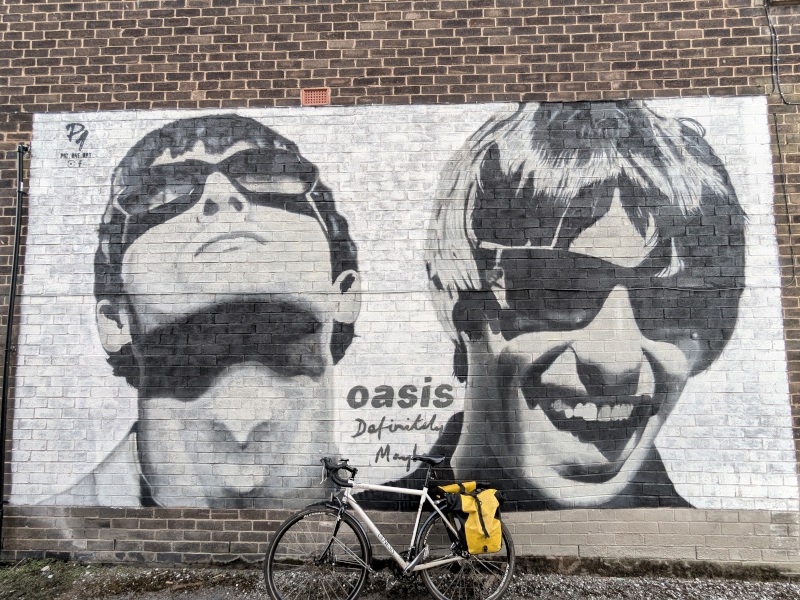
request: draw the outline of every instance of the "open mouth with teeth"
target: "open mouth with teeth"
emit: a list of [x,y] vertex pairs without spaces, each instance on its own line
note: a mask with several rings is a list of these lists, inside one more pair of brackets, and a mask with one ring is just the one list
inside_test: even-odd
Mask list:
[[589,482],[603,482],[615,476],[641,442],[653,417],[659,414],[668,397],[667,375],[659,363],[645,355],[636,363],[632,358],[628,362],[603,365],[581,363],[572,349],[564,349],[522,370],[517,364],[508,369],[506,383],[520,392],[519,397],[531,412],[527,438],[540,445],[544,461],[562,477]]
[[523,388],[523,394],[529,409],[540,408],[555,430],[572,435],[582,445],[591,445],[603,458],[591,464],[579,460],[573,465],[562,465],[559,470],[562,477],[605,480],[613,476],[637,445],[651,417],[658,413],[662,400],[662,394],[577,396],[574,389],[542,384],[536,380]]

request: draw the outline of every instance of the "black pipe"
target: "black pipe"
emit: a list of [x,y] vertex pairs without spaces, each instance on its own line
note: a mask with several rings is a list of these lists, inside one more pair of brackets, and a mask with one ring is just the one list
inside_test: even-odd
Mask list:
[[0,474],[0,551],[2,551],[2,536],[5,499],[6,438],[10,369],[12,346],[12,328],[14,318],[21,232],[22,206],[24,193],[23,166],[24,155],[29,152],[29,146],[22,144],[17,145],[17,182],[16,215],[14,234],[14,245],[7,318],[2,393],[2,401],[0,405]]

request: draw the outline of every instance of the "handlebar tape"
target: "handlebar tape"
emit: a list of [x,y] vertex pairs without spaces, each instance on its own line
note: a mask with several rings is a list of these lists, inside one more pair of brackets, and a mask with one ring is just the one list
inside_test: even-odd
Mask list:
[[352,484],[346,479],[342,479],[339,475],[339,470],[346,470],[353,478],[357,473],[357,469],[349,466],[345,461],[336,464],[328,457],[324,457],[320,460],[324,465],[328,476],[338,487],[352,487]]

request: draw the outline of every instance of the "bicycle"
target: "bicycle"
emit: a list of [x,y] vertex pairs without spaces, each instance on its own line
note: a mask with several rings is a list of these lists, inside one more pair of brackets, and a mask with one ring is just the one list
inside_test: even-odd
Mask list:
[[[366,524],[397,564],[401,575],[409,577],[420,574],[429,592],[439,600],[498,600],[506,591],[511,581],[515,563],[514,543],[506,528],[502,525],[502,542],[500,551],[492,554],[471,554],[460,541],[455,527],[447,517],[444,498],[434,498],[427,492],[433,480],[433,469],[445,459],[441,456],[415,456],[411,458],[429,465],[422,490],[354,482],[358,469],[348,466],[346,458],[335,464],[330,458],[323,458],[323,481],[329,478],[338,488],[328,502],[309,506],[286,519],[274,534],[266,552],[264,570],[268,593],[273,600],[291,600],[297,598],[320,598],[342,600],[355,600],[364,588],[368,575],[375,572],[372,568],[372,546],[362,523]],[[418,496],[420,500],[408,550],[402,555],[393,547],[353,496],[353,488]],[[423,508],[427,502],[434,510],[420,527]],[[343,479],[339,471],[347,473]]]

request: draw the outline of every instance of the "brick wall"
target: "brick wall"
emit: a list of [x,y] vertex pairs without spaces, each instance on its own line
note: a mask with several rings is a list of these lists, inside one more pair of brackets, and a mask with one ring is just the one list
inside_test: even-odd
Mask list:
[[[737,511],[710,511],[690,509],[575,510],[509,514],[504,519],[513,535],[517,556],[534,556],[689,562],[707,561],[728,565],[773,565],[784,571],[796,568],[798,517],[797,512]],[[239,561],[247,565],[263,560],[270,534],[290,512],[279,510],[163,509],[82,507],[11,507],[7,514],[6,560],[14,562],[27,558],[44,556],[63,559],[105,563],[122,562],[154,565],[168,563],[211,565],[229,564]],[[396,548],[407,548],[414,515],[410,513],[379,513],[374,521]],[[384,549],[370,533],[375,558],[389,558]]]
[[[335,104],[473,102],[521,100],[558,101],[676,96],[764,93],[770,77],[769,38],[763,9],[759,2],[740,0],[709,2],[593,2],[561,1],[538,7],[519,2],[214,2],[189,0],[185,2],[101,2],[45,3],[7,2],[3,8],[4,104],[24,106],[26,111],[290,105],[297,105],[300,87],[330,86]],[[793,8],[774,9],[781,27],[791,27]],[[784,36],[788,58],[792,38]]]
[[[782,272],[787,361],[796,441],[800,438],[800,378],[797,288],[800,167],[799,59],[800,13],[797,7],[772,7],[770,20],[778,39],[781,96],[773,76],[771,29],[763,6],[756,0],[720,0],[676,2],[585,2],[566,0],[535,7],[521,1],[495,2],[279,2],[184,0],[109,2],[36,3],[8,0],[0,7],[0,230],[2,265],[10,265],[17,143],[30,140],[33,113],[214,108],[298,107],[301,87],[329,86],[333,105],[398,104],[449,104],[530,101],[560,101],[766,95],[769,101],[775,183],[775,215]],[[791,561],[798,544],[797,523],[786,523],[786,532],[770,529],[773,540],[762,544],[779,552],[723,550],[735,542],[707,540],[677,543],[676,557],[757,562]],[[54,548],[47,539],[18,526],[17,515],[40,510],[14,507],[4,527],[4,549],[10,558]],[[663,536],[636,543],[620,540],[621,554],[661,556],[653,544],[672,546]],[[589,540],[576,545],[561,540],[547,551],[567,554],[593,552]],[[757,528],[780,521],[782,513],[735,516]],[[714,511],[675,511],[677,522],[690,523],[696,518],[715,520]],[[622,528],[637,520],[627,514],[605,516]],[[532,519],[573,519],[571,510],[557,516],[541,514]],[[118,539],[137,536],[121,520]],[[7,298],[8,266],[2,268],[2,298]],[[175,558],[147,555],[146,561]]]

